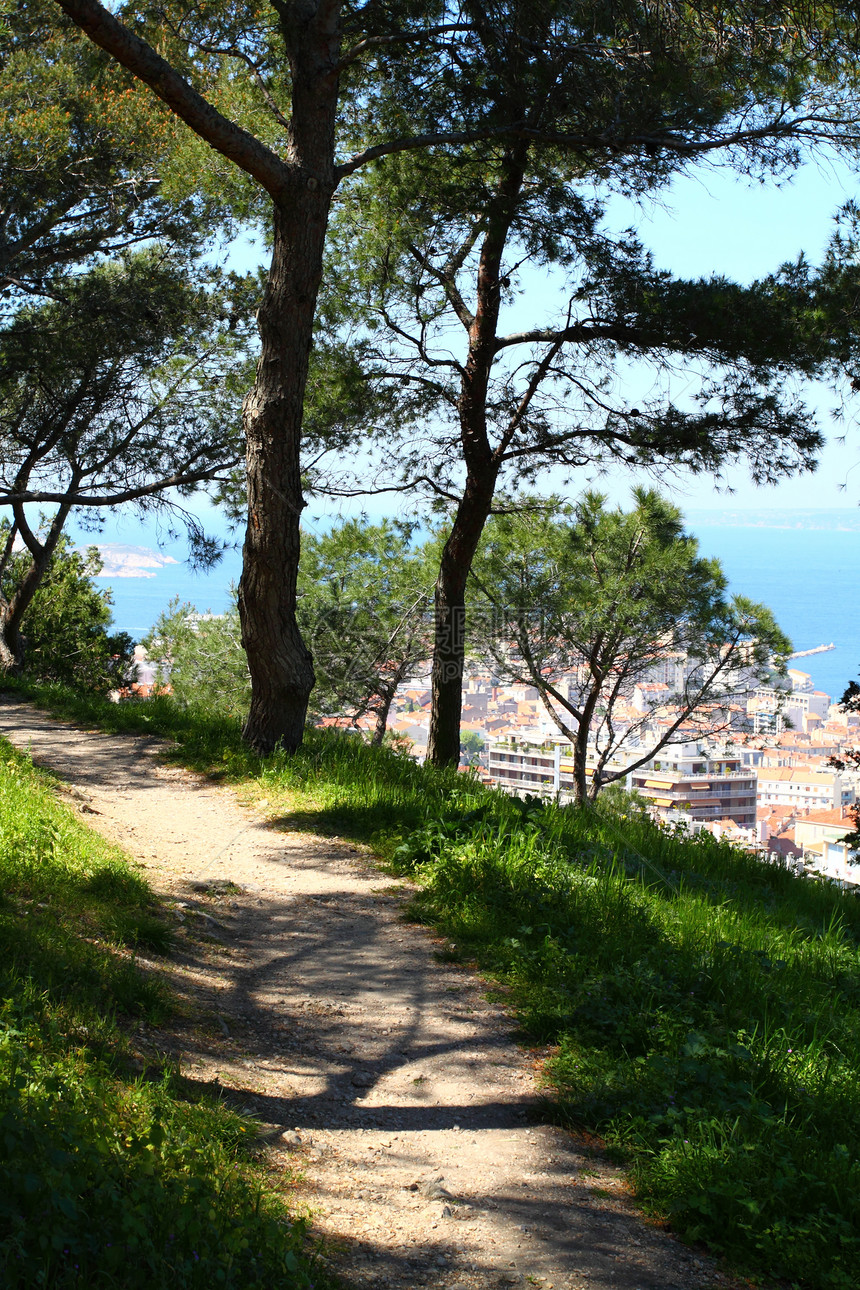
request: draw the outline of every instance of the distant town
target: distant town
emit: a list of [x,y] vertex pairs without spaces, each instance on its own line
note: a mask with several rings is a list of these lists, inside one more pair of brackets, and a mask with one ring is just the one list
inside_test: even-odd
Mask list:
[[[860,717],[815,686],[809,673],[791,665],[769,685],[749,686],[746,695],[729,703],[720,733],[702,738],[689,721],[653,756],[646,755],[676,721],[675,701],[695,665],[683,655],[660,656],[624,701],[616,701],[612,715],[613,735],[630,734],[606,767],[661,824],[695,834],[703,831],[761,854],[770,861],[860,887],[860,862],[843,838],[856,827],[852,810],[860,805],[860,769],[852,768],[850,753],[860,747]],[[546,709],[536,688],[527,684],[501,684],[484,663],[471,662],[464,678],[461,730],[462,769],[511,794],[551,798],[563,804],[574,801],[573,750]],[[397,688],[388,713],[387,733],[418,760],[424,760],[429,734],[431,695],[428,662]],[[150,660],[144,647],[136,647],[136,681],[130,689],[143,698],[164,683],[170,668]],[[319,725],[372,736],[378,719],[370,710],[361,715],[330,715],[319,718]],[[572,697],[581,678],[572,672],[554,683]],[[827,644],[789,656],[789,662],[833,649]],[[193,614],[194,624],[217,616]],[[594,746],[591,767],[599,754]]]
[[[841,881],[860,884],[860,866],[852,864],[852,852],[840,839],[855,828],[851,808],[860,801],[860,771],[836,768],[832,762],[860,743],[860,716],[845,711],[831,696],[815,688],[809,673],[789,667],[783,689],[758,688],[732,715],[732,727],[717,739],[671,744],[620,782],[636,792],[659,821],[695,832],[703,830],[796,867],[803,867]],[[499,686],[488,671],[474,669],[465,679],[462,724],[465,769],[471,764],[483,779],[512,793],[552,797],[563,803],[572,799],[573,752],[544,709],[536,689],[526,685]],[[428,683],[413,682],[397,691],[389,721],[389,731],[410,743],[420,759],[427,742],[431,695]],[[644,712],[651,708],[650,724],[638,735],[638,746],[645,745],[671,717],[659,704],[659,691],[671,694],[667,680],[655,680],[637,687],[628,706],[617,711],[616,722],[640,723]],[[371,716],[353,722],[330,716],[322,724],[373,730]],[[640,758],[635,744],[624,753],[630,763]]]

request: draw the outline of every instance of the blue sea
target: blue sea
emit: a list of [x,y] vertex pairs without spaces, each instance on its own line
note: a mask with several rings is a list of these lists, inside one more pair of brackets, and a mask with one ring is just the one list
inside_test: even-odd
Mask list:
[[175,597],[202,612],[223,613],[232,603],[230,582],[237,583],[241,570],[241,560],[238,556],[230,561],[231,570],[225,582],[225,567],[208,575],[194,574],[182,565],[163,568],[152,578],[107,577],[99,578],[97,586],[110,586],[113,600],[113,616],[116,629],[126,631],[136,640],[140,639],[154,624],[159,615]]
[[136,641],[146,634],[173,598],[189,604],[201,612],[221,613],[231,605],[232,597],[231,586],[237,584],[241,571],[240,537],[229,533],[223,517],[211,508],[205,508],[198,517],[209,535],[219,539],[226,547],[220,562],[207,572],[194,572],[187,563],[188,544],[157,527],[154,521],[146,522],[122,511],[104,515],[99,531],[89,531],[73,523],[69,525],[69,535],[80,548],[95,545],[101,548],[108,570],[118,552],[126,556],[131,552],[149,553],[151,567],[140,570],[139,576],[120,576],[107,573],[97,579],[97,586],[111,589],[114,628],[128,632]]
[[[777,527],[774,519],[748,526],[736,522],[742,515],[717,525],[705,516],[691,516],[687,526],[699,539],[701,554],[719,558],[729,579],[731,590],[767,604],[798,651],[834,642],[835,650],[796,661],[795,666],[810,673],[816,686],[838,699],[849,680],[860,675],[860,512],[846,513],[846,527],[838,528],[835,514],[822,513],[826,527],[806,527],[817,522],[808,515],[802,527]],[[115,624],[138,640],[152,625],[174,596],[202,611],[223,612],[231,602],[230,584],[238,582],[242,557],[235,547],[226,552],[219,566],[205,574],[192,572],[184,562],[184,546],[178,543],[160,548],[179,562],[156,569],[152,577],[110,577],[99,580],[112,588]],[[127,526],[96,538],[78,535],[78,541],[107,541],[155,546],[155,537],[144,530]]]
[[238,550],[229,550],[213,570],[203,573],[192,571],[184,561],[184,552],[175,552],[176,563],[157,568],[150,577],[104,576],[97,579],[97,585],[110,588],[113,604],[114,628],[128,632],[136,641],[145,635],[173,599],[189,604],[201,612],[221,613],[230,607],[233,598],[231,587],[237,585],[241,571],[241,556]]
[[795,661],[792,665],[810,674],[816,687],[839,699],[849,680],[860,677],[860,530],[759,527],[712,527],[691,522],[690,530],[699,538],[701,554],[719,558],[733,591],[768,605],[798,651],[834,642],[835,650]]

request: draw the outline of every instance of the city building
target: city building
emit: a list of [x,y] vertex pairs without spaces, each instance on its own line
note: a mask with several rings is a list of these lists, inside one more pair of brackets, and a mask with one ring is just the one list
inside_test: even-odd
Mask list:
[[664,749],[644,766],[628,774],[626,786],[646,799],[656,817],[669,821],[681,814],[689,816],[694,824],[728,820],[745,829],[754,829],[756,825],[756,773],[748,768],[742,768],[740,754],[713,756],[699,744],[687,744]]
[[852,817],[839,808],[832,810],[818,811],[797,819],[795,827],[795,837],[798,847],[802,849],[803,858],[807,866],[826,876],[855,884],[860,883],[860,865],[853,863],[854,854],[842,840],[846,833],[853,832],[856,826]]
[[[515,795],[529,794],[556,798],[564,804],[575,799],[573,754],[568,742],[547,741],[541,744],[513,739],[491,741],[487,751],[487,769],[489,778],[500,787]],[[621,771],[634,754],[628,753],[625,762],[612,761],[608,769]]]
[[488,749],[487,768],[490,778],[507,791],[515,795],[526,793],[551,797],[559,793],[561,788],[562,745],[550,746],[525,745],[507,741],[491,742]]
[[[647,800],[655,816],[670,822],[687,817],[693,828],[705,822],[724,821],[748,830],[756,826],[756,777],[753,771],[742,769],[739,755],[714,757],[695,744],[669,748],[620,781]],[[574,800],[573,759],[569,745],[560,743],[530,744],[508,740],[490,742],[487,758],[488,776],[499,786],[516,795],[529,794],[558,798],[562,802]],[[636,760],[635,749],[625,753],[626,764]],[[609,769],[623,769],[625,762],[614,762]]]
[[763,806],[786,806],[803,813],[814,811],[841,809],[851,804],[855,799],[855,789],[849,779],[834,769],[813,770],[808,767],[794,766],[773,766],[761,765],[757,768],[759,803]]

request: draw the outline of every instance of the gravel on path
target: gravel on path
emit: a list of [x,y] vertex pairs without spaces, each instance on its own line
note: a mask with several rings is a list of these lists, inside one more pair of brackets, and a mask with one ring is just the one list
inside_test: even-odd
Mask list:
[[186,1077],[218,1089],[264,1124],[268,1158],[275,1175],[288,1162],[304,1170],[303,1194],[334,1267],[350,1286],[476,1290],[519,1284],[558,1290],[729,1290],[742,1284],[641,1217],[620,1172],[584,1140],[548,1122],[538,1086],[542,1055],[517,1046],[511,1018],[474,973],[444,961],[438,937],[404,921],[402,907],[410,889],[379,874],[370,856],[340,841],[298,833],[239,804],[233,791],[158,760],[158,740],[82,730],[10,698],[0,696],[0,732],[66,783],[62,791],[90,826],[120,844],[145,870],[177,920],[177,946],[171,981],[200,1023],[170,1031],[139,1028],[139,1050],[174,1057]]

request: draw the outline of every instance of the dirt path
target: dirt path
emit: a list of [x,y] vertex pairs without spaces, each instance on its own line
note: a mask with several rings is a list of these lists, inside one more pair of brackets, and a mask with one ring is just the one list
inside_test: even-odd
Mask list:
[[211,1023],[175,1034],[140,1031],[140,1051],[173,1051],[189,1079],[217,1084],[268,1126],[274,1165],[298,1156],[307,1174],[307,1197],[317,1229],[330,1239],[334,1264],[352,1285],[476,1290],[519,1283],[566,1290],[679,1290],[737,1284],[636,1215],[618,1172],[575,1137],[543,1122],[535,1077],[540,1055],[516,1047],[510,1020],[471,973],[437,961],[438,939],[401,919],[402,888],[393,887],[358,850],[344,843],[286,831],[238,804],[234,794],[182,770],[158,765],[157,741],[82,731],[17,702],[1,700],[0,732],[68,783],[71,800],[90,825],[116,841],[144,866],[153,885],[172,900],[180,931],[174,982]]

